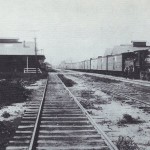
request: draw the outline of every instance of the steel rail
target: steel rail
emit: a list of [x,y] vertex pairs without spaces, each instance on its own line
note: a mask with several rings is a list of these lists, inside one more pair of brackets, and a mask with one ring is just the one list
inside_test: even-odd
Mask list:
[[38,127],[40,118],[43,105],[45,98],[47,87],[49,78],[48,76],[44,90],[44,92],[42,97],[43,97],[41,102],[40,105],[40,106],[36,120],[33,132],[31,139],[30,146],[29,144],[29,149],[27,150],[33,150],[34,148],[35,141],[37,134]]
[[70,93],[69,94],[74,100],[80,108],[82,111],[87,117],[91,123],[97,131],[103,138],[107,145],[110,149],[111,150],[118,150],[118,149],[109,138],[102,130],[97,124],[86,110],[80,103],[77,99],[65,85],[59,77],[57,76],[66,90]]
[[[97,75],[90,74],[91,76],[102,77],[107,79],[107,78],[118,81],[129,83],[140,85],[146,86],[150,86],[150,82],[149,81],[141,80],[132,79],[128,79],[121,77],[117,77],[113,76],[113,77],[108,75],[104,76],[106,75],[98,74],[99,75],[95,74]],[[144,84],[146,85],[143,85]]]
[[[97,73],[91,73],[85,72],[75,71],[83,74],[85,74],[97,77],[107,78],[112,79],[118,81],[129,83],[138,84],[136,85],[150,86],[150,81],[142,80],[138,79],[140,80],[134,79],[127,79],[123,77],[118,77],[110,75],[99,74]],[[143,85],[144,84],[146,85]]]
[[150,106],[150,103],[146,102],[142,102],[144,101],[138,99],[134,97],[128,96],[126,94],[122,93],[118,93],[113,90],[107,90],[107,88],[102,88],[100,89],[105,90],[112,93],[113,94],[117,95],[118,96],[122,96],[128,99],[140,102],[141,103],[145,104]]

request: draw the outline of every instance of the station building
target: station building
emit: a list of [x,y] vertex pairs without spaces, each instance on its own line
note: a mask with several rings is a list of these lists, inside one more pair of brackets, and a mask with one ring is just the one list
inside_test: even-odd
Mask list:
[[35,55],[35,42],[33,42],[19,41],[19,39],[9,38],[2,38],[4,39],[0,39],[0,72],[13,72],[30,73],[35,73],[38,67],[38,72],[41,72],[42,68],[41,67],[45,59],[45,57],[42,53],[41,55],[37,49],[37,55]]

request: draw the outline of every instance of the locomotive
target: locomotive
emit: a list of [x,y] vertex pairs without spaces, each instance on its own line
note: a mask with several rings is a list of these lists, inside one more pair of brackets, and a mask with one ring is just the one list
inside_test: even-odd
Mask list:
[[50,72],[52,69],[53,71],[52,66],[51,64],[47,62],[42,62],[44,63],[41,63],[40,69],[45,72]]
[[[118,49],[116,54],[111,53],[111,55],[99,56],[96,58],[90,58],[89,60],[85,60],[80,62],[69,63],[65,63],[63,64],[63,68],[68,69],[80,71],[90,72],[106,74],[111,75],[121,76],[125,76],[131,78],[139,78],[143,80],[150,80],[150,46],[146,46],[146,42],[144,41],[131,41],[132,43],[133,44],[129,46],[121,45],[120,47],[120,51],[118,51]],[[124,52],[120,52],[121,50],[121,48],[125,50]]]

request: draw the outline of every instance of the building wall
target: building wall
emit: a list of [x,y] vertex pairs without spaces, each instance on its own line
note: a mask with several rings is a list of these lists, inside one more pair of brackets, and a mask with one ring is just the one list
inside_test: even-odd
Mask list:
[[45,57],[44,55],[38,55],[37,58],[38,62],[36,64],[36,59],[35,55],[29,55],[31,56],[23,55],[0,55],[0,72],[22,72],[25,70],[23,69],[27,67],[27,56],[28,58],[28,67],[31,68],[36,68],[36,65],[39,69],[41,65],[40,66],[41,61],[44,61]]

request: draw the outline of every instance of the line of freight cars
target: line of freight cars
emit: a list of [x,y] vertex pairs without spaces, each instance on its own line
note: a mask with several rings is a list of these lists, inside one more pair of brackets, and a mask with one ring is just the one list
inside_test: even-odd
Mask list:
[[97,58],[92,58],[88,60],[83,61],[74,63],[65,63],[65,69],[69,69],[73,70],[89,72],[100,73],[104,74],[120,76],[124,76],[134,78],[138,78],[146,80],[150,80],[150,50],[148,49],[146,50],[141,50],[132,52],[128,52],[115,55],[100,56]]

